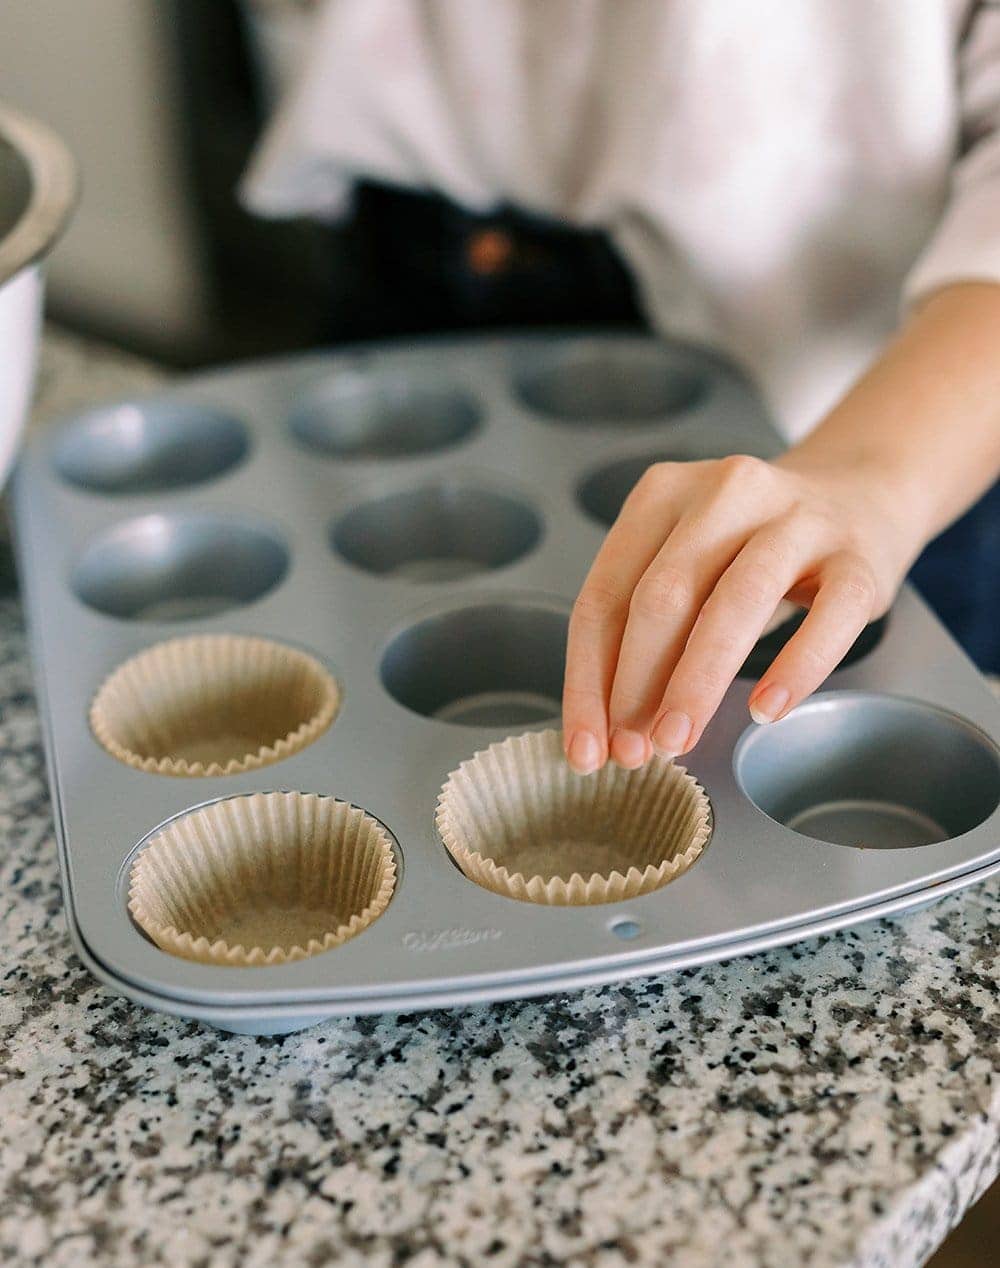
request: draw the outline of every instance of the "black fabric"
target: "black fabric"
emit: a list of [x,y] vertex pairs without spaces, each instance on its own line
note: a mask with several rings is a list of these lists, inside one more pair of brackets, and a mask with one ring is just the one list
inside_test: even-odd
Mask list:
[[[577,230],[506,207],[490,215],[474,215],[439,195],[409,192],[369,183],[358,188],[351,228],[357,253],[351,281],[355,292],[350,303],[333,312],[337,333],[345,337],[432,331],[512,327],[597,325],[645,328],[632,279],[604,234]],[[478,248],[489,238],[504,246],[503,256],[490,270],[479,266]]]
[[1000,675],[1000,486],[999,482],[969,511],[926,549],[912,571],[912,580],[970,656],[983,670]]

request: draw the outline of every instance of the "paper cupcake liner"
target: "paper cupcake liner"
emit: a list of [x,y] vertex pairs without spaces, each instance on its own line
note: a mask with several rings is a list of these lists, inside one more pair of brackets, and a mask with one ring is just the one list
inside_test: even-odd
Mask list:
[[467,877],[485,888],[516,899],[551,905],[588,905],[629,899],[659,888],[685,871],[701,853],[711,833],[710,805],[704,790],[684,769],[657,757],[635,772],[609,765],[591,776],[576,775],[565,760],[559,731],[550,730],[511,737],[478,753],[450,774],[439,796],[436,823],[441,840]]
[[238,967],[271,966],[304,959],[327,951],[358,935],[383,913],[392,896],[397,876],[391,836],[378,821],[357,807],[330,797],[292,792],[274,792],[240,796],[216,802],[176,819],[152,837],[131,865],[128,909],[136,922],[164,952],[205,964]]
[[336,682],[317,660],[293,648],[265,639],[232,635],[209,635],[173,639],[153,646],[124,663],[103,683],[90,708],[90,724],[95,737],[112,756],[136,770],[171,776],[217,776],[253,770],[287,758],[315,741],[334,721],[341,698]]

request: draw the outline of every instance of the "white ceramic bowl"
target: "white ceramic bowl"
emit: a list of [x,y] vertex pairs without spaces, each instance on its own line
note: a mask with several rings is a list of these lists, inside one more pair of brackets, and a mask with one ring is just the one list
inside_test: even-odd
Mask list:
[[0,103],[0,489],[13,465],[30,401],[41,319],[42,261],[70,218],[77,197],[77,167],[64,145],[48,128]]

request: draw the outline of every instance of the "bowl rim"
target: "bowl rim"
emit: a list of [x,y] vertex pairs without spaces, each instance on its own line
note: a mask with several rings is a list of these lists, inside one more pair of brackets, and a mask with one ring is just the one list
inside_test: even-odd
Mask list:
[[63,231],[77,202],[79,191],[79,174],[77,162],[61,139],[47,126],[0,101],[0,139],[14,148],[22,157],[27,165],[31,188],[27,205],[11,230],[0,238],[0,286],[47,252]]

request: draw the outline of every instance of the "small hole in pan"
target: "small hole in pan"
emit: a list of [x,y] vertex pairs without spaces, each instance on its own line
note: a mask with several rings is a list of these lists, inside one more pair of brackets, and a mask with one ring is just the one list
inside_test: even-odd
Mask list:
[[68,483],[105,495],[143,494],[180,488],[214,479],[237,465],[249,450],[249,436],[242,422],[210,407],[177,401],[162,400],[143,403],[123,403],[113,407],[94,410],[73,422],[62,436],[55,452],[55,466]]
[[384,687],[403,706],[423,716],[458,725],[514,728],[552,720],[559,716],[568,622],[568,613],[528,602],[483,602],[427,618],[398,633],[384,653],[381,670]]
[[709,389],[709,378],[703,369],[694,367],[686,354],[655,343],[617,343],[612,340],[561,346],[536,356],[532,364],[515,377],[515,390],[523,402],[534,411],[553,420],[569,424],[645,423],[681,415],[701,403]]
[[990,738],[959,716],[916,700],[864,692],[842,692],[817,695],[777,723],[748,731],[738,745],[734,760],[737,781],[759,810],[798,833],[834,844],[870,849],[904,848],[943,842],[972,830],[992,815],[1000,801],[1000,754]]
[[289,427],[298,441],[313,451],[342,458],[396,458],[437,451],[455,445],[470,435],[480,423],[480,410],[474,398],[460,388],[434,380],[426,381],[398,373],[342,371],[313,387],[293,412]]
[[613,921],[609,926],[610,931],[618,938],[625,941],[633,940],[641,934],[643,926],[637,921],[630,918],[621,918]]
[[118,525],[90,544],[72,572],[71,585],[81,601],[99,612],[125,620],[168,622],[202,619],[254,601],[274,588],[286,573],[289,561],[288,549],[276,532],[253,521],[198,512],[147,515]]
[[527,504],[509,495],[455,480],[446,481],[376,499],[353,509],[335,525],[331,535],[334,548],[351,563],[370,572],[416,582],[448,581],[505,566],[533,549],[541,534],[541,520]]

